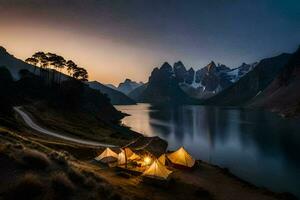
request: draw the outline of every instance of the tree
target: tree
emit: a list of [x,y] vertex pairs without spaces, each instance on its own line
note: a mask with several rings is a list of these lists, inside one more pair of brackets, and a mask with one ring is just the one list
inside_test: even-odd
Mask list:
[[52,75],[52,82],[56,81],[55,80],[55,70],[57,70],[60,72],[59,75],[58,83],[60,84],[61,80],[62,72],[65,67],[67,68],[67,73],[74,78],[81,81],[87,81],[88,79],[88,74],[87,70],[81,67],[78,67],[76,63],[71,60],[66,61],[63,57],[54,53],[49,52],[45,54],[44,52],[40,51],[32,55],[32,57],[26,59],[26,62],[31,64],[35,66],[39,66],[40,68],[40,77],[41,75],[41,69],[46,69],[47,73],[48,80],[50,83],[50,72],[47,68],[51,67],[54,69]]
[[41,70],[42,68],[45,69],[48,67],[49,63],[48,59],[45,53],[41,51],[39,52],[35,52],[37,53],[33,54],[31,58],[37,60],[36,66],[37,64],[40,68],[40,76],[42,71]]
[[32,58],[36,59],[38,62],[36,63],[40,66],[39,67],[43,68],[47,68],[49,63],[48,64],[48,60],[47,57],[45,53],[40,51],[41,52],[36,52],[36,53],[32,55]]
[[84,81],[88,81],[88,73],[84,68],[78,67],[76,68],[75,69],[73,75],[73,77],[77,79],[77,80]]
[[35,74],[37,67],[37,63],[39,62],[36,58],[32,57],[28,58],[24,61],[27,62],[29,64],[33,65],[34,67],[34,72],[33,73]]
[[[60,83],[61,78],[61,71],[65,68],[66,64],[66,60],[61,56],[51,53],[47,53],[48,60],[50,64],[54,69],[58,69],[59,73],[59,78],[58,82]],[[53,81],[55,76],[55,71],[53,71]]]
[[74,71],[75,71],[78,66],[71,60],[68,60],[66,64],[68,74],[71,76],[73,76]]

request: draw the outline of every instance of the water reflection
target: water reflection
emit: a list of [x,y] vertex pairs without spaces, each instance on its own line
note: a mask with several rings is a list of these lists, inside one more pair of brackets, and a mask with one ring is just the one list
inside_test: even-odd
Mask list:
[[135,130],[149,136],[157,135],[167,140],[169,144],[169,149],[175,149],[183,145],[194,156],[200,159],[229,168],[232,172],[245,179],[257,185],[264,186],[277,191],[288,191],[300,196],[298,189],[300,182],[300,159],[298,153],[300,149],[300,124],[295,120],[285,120],[271,113],[259,111],[255,111],[199,106],[185,106],[173,108],[154,108],[147,104],[140,104],[132,106],[117,106],[117,109],[132,115],[123,119],[123,123]]

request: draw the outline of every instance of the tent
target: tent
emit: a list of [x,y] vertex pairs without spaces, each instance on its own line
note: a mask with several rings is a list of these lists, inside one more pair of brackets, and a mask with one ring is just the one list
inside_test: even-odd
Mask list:
[[168,176],[173,172],[169,170],[157,160],[155,160],[151,165],[143,174],[143,176],[149,177],[153,178],[166,180],[168,177]]
[[166,156],[167,155],[163,154],[158,158],[158,160],[161,164],[165,165]]
[[126,154],[127,160],[132,160],[130,161],[137,160],[141,159],[141,157],[132,151],[130,148],[126,147],[124,150],[125,154],[124,155]]
[[118,165],[122,165],[127,163],[126,162],[125,152],[126,151],[122,150],[121,151],[118,155]]
[[130,148],[126,147],[124,150],[125,153],[128,159],[130,156],[132,156],[133,152],[134,153]]
[[194,160],[190,154],[182,147],[176,151],[167,155],[167,157],[173,164],[188,167],[193,167],[195,163],[195,158]]
[[129,157],[128,156],[128,160],[139,160],[142,158],[140,156],[134,153]]
[[106,148],[99,156],[95,158],[95,160],[105,162],[105,163],[112,162],[118,159],[118,154],[117,154],[109,148]]

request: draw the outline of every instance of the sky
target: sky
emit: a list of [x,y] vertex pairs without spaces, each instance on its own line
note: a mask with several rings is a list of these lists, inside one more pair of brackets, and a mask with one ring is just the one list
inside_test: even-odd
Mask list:
[[218,63],[222,63],[232,68],[238,66],[243,62],[250,63],[285,52],[294,52],[300,43],[300,0],[294,0],[25,0],[0,0],[0,45],[4,47],[12,54],[21,59],[25,59],[37,51],[53,52],[73,60],[81,66],[87,69],[91,80],[96,80],[102,83],[112,83],[116,85],[126,78],[146,82],[153,68],[159,67],[165,60],[172,64],[180,59],[188,67],[196,69],[202,68],[212,60]]

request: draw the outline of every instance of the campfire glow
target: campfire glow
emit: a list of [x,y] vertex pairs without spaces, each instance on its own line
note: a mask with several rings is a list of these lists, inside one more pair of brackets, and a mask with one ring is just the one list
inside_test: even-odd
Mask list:
[[152,160],[149,156],[146,156],[144,159],[145,166],[146,165],[150,165]]

